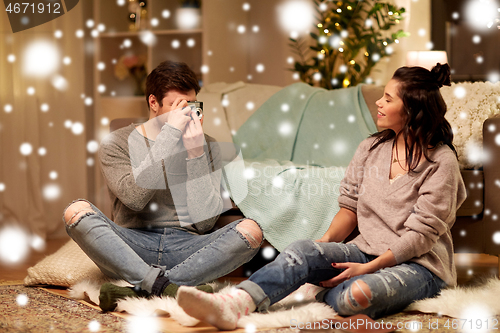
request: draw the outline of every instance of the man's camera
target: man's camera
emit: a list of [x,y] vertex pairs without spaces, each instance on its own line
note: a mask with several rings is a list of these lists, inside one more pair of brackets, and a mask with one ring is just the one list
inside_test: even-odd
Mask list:
[[203,114],[203,102],[199,101],[188,101],[187,103],[191,110],[196,112],[196,114],[201,121]]

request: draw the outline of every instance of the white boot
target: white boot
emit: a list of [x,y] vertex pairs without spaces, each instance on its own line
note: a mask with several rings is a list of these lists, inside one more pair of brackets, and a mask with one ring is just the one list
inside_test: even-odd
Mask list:
[[187,314],[201,321],[207,322],[216,327],[223,330],[234,330],[237,326],[237,322],[241,316],[247,315],[255,311],[256,307],[250,295],[244,290],[233,288],[230,293],[226,294],[216,293],[212,294],[201,291],[193,287],[182,286],[178,288],[177,297],[177,302]]

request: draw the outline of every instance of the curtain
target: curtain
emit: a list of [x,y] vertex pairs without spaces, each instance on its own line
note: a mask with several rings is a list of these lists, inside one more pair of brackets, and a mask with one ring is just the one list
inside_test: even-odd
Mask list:
[[[88,35],[91,31],[84,26],[81,4],[59,18],[28,30],[12,33],[6,12],[1,10],[0,17],[0,192],[0,228],[14,225],[22,228],[31,236],[38,236],[43,239],[61,237],[65,235],[64,224],[61,218],[63,210],[74,198],[87,197],[86,133],[89,129],[85,128],[85,108],[84,83],[85,79],[84,62],[85,48],[84,39],[76,36],[77,29]],[[33,50],[33,45],[43,40],[49,47],[41,46]],[[44,77],[32,77],[35,72],[41,72]],[[49,71],[52,65],[55,71]],[[31,69],[26,73],[27,66]]]

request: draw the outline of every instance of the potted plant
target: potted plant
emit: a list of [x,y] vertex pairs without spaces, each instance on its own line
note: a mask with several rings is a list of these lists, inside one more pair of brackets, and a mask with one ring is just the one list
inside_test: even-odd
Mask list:
[[391,55],[392,51],[391,43],[399,43],[400,38],[410,35],[400,29],[394,32],[390,31],[404,19],[405,8],[374,0],[333,1],[325,0],[314,0],[318,14],[316,27],[318,32],[309,33],[312,39],[290,38],[292,51],[298,56],[299,60],[295,62],[292,71],[297,72],[301,80],[311,85],[319,86],[329,89],[334,89],[351,86],[363,82],[370,83],[369,75],[376,64],[383,58]]

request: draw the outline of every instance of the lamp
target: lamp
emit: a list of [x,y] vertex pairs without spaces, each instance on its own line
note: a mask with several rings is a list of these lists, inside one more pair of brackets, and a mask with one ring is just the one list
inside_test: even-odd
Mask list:
[[446,51],[410,51],[407,53],[406,66],[419,66],[430,70],[438,63],[444,64],[448,62],[447,55]]

